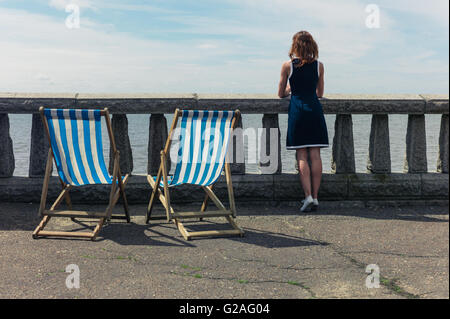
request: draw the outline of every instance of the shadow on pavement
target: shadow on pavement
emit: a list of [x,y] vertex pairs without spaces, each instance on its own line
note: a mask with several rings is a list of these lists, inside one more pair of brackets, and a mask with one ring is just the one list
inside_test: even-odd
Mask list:
[[327,202],[325,207],[320,207],[318,211],[304,213],[300,212],[300,205],[296,206],[289,205],[272,207],[256,206],[251,207],[246,205],[238,206],[238,216],[297,216],[301,218],[305,216],[319,216],[323,217],[330,216],[340,216],[355,217],[379,220],[398,220],[424,222],[443,222],[448,223],[448,219],[444,217],[449,215],[449,206],[417,207],[403,207],[399,208],[393,207],[354,207],[350,208],[346,207],[339,207],[339,202],[334,208],[332,202]]
[[243,238],[230,237],[230,240],[236,241],[240,241],[244,243],[259,246],[266,248],[281,248],[294,247],[315,246],[319,245],[322,246],[326,246],[330,244],[328,243],[304,238],[280,233],[276,233],[254,229],[244,228],[245,232],[245,237]]
[[[399,220],[421,222],[429,222],[448,223],[448,217],[449,213],[448,206],[416,207],[404,207],[400,208],[390,207],[373,207],[369,208],[363,207],[346,208],[338,207],[333,208],[334,203],[328,202],[316,212],[300,213],[298,207],[290,205],[277,206],[243,205],[238,205],[237,209],[238,221],[240,216],[259,216],[263,217],[272,216],[276,217],[289,216],[296,216],[300,219],[306,217],[317,217],[322,218],[339,216],[348,217],[353,217],[380,220]],[[40,220],[37,215],[38,208],[37,204],[0,203],[0,231],[14,230],[33,231],[38,224]],[[164,223],[156,223],[152,222],[150,226],[143,224],[143,220],[146,208],[141,205],[131,206],[131,216],[133,222],[137,218],[142,219],[142,223],[136,224],[128,225],[113,221],[111,229],[116,229],[117,225],[134,228],[128,231],[142,233],[147,229],[149,232],[156,231],[151,225],[164,225]],[[94,210],[103,210],[103,206],[80,205],[77,209]],[[137,238],[133,239],[137,242],[148,242],[148,236],[143,235],[141,239]],[[160,209],[154,209],[159,216],[165,213]],[[171,227],[176,231],[175,226],[167,224]],[[102,232],[109,231],[107,226]],[[120,214],[120,208],[114,212]],[[120,236],[119,232],[113,236]],[[127,243],[127,238],[122,240]]]

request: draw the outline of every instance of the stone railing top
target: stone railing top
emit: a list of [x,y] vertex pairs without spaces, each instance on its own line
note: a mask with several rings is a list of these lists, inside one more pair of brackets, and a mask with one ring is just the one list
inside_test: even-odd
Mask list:
[[[240,109],[242,113],[251,114],[264,114],[287,113],[289,98],[280,99],[274,94],[151,94],[144,93],[130,94],[94,94],[72,93],[0,93],[0,113],[36,113],[40,106],[58,108],[103,108],[108,107],[111,113],[147,114],[152,113],[173,113],[176,108],[187,109]],[[330,114],[449,114],[449,95],[406,94],[396,95],[392,94],[380,95],[356,94],[328,94],[321,101],[325,113]]]

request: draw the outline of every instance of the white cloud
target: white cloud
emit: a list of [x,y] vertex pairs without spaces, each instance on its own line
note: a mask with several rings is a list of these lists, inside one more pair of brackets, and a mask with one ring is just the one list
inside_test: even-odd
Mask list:
[[51,79],[48,75],[40,73],[36,75],[35,78],[40,81],[50,81]]
[[197,48],[204,49],[214,49],[218,48],[218,46],[214,44],[210,43],[203,43],[199,45],[198,44]]
[[70,4],[74,4],[82,8],[96,9],[95,4],[94,6],[94,1],[90,0],[50,0],[49,2],[49,6],[56,8],[56,9],[65,10],[68,5]]
[[412,13],[416,15],[438,23],[442,26],[445,26],[448,30],[449,20],[449,0],[439,0],[417,1],[412,2],[411,0],[402,0],[388,1],[384,0],[382,3],[383,8],[390,9],[399,10],[397,11]]
[[[166,22],[183,22],[183,27],[168,27],[164,32],[187,35],[180,41],[145,38],[119,30],[113,25],[105,25],[81,15],[81,29],[70,30],[65,27],[63,19],[17,10],[0,8],[0,29],[9,30],[0,39],[2,71],[0,78],[0,91],[109,92],[166,92],[170,93],[191,92],[216,92],[275,93],[281,64],[286,59],[292,35],[302,29],[310,30],[318,41],[327,76],[327,91],[335,93],[382,93],[393,90],[409,93],[447,92],[448,84],[448,63],[432,48],[416,48],[396,26],[398,22],[382,9],[382,29],[370,30],[365,27],[365,4],[358,0],[338,1],[325,0],[310,2],[287,0],[231,0],[239,8],[232,17],[195,15],[178,9],[169,14],[167,9],[108,1],[79,0],[79,6],[97,11],[101,9],[157,11],[161,13],[160,19]],[[47,3],[62,10],[69,0],[53,0]],[[430,9],[423,15],[438,19],[437,9]]]
[[[61,92],[234,92],[240,88],[236,85],[228,85],[235,80],[236,75],[240,76],[241,86],[248,82],[255,72],[248,72],[244,60],[242,71],[230,70],[227,64],[215,65],[213,69],[201,63],[210,54],[193,46],[189,48],[173,43],[140,39],[124,33],[116,32],[105,32],[100,29],[84,28],[72,30],[66,28],[63,21],[36,14],[32,14],[16,10],[0,9],[0,28],[5,28],[13,31],[0,40],[2,51],[2,75],[0,79],[0,91],[37,91],[46,92],[50,90]],[[54,85],[49,88],[42,75],[51,80]],[[253,90],[259,91],[256,86]],[[261,77],[268,78],[266,74]]]

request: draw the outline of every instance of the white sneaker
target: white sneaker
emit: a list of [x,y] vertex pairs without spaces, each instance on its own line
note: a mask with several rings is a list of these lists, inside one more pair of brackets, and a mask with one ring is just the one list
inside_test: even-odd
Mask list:
[[[319,206],[319,204],[318,199],[313,199],[313,204],[311,208],[311,211],[317,211]],[[306,199],[305,199],[301,201],[302,206],[304,204]]]
[[311,209],[313,205],[314,201],[312,197],[313,196],[309,196],[304,200],[302,201],[302,205],[303,204],[300,210],[302,212],[309,212]]
[[313,204],[312,211],[317,211],[319,207],[319,204],[318,199],[313,199]]

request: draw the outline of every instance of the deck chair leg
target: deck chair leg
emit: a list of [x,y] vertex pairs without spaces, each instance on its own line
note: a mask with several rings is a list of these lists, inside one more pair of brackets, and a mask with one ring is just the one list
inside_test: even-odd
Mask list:
[[157,190],[153,190],[151,195],[149,203],[147,210],[146,217],[146,224],[148,224],[151,217],[152,210],[154,202],[156,191]]
[[[148,182],[152,188],[153,189],[155,190],[155,194],[153,198],[153,202],[152,202],[148,205],[154,205],[155,199],[156,197],[160,201],[164,208],[169,210],[170,214],[169,215],[169,219],[168,219],[166,214],[166,219],[168,222],[173,219],[172,217],[175,212],[172,206],[167,204],[166,198],[159,187],[156,187],[156,183],[152,176],[148,174],[147,178]],[[148,215],[148,221],[150,220],[151,216],[152,215]],[[160,217],[156,217],[155,219],[161,219]]]
[[[148,223],[150,219],[153,206],[155,198],[157,194],[161,202],[162,202],[160,194],[159,187],[163,172],[163,162],[161,161],[156,180],[156,183],[154,184],[152,193],[148,207],[147,211],[147,215],[146,222]],[[179,115],[181,114],[180,110],[177,108],[175,112],[170,130],[169,130],[167,139],[164,148],[161,152],[161,159],[163,154],[167,154],[170,152],[170,148],[172,141],[172,136],[175,128],[178,122]],[[166,206],[167,221],[170,221],[171,219],[169,214],[174,212],[170,204],[170,200],[166,202],[167,197],[164,197],[164,203],[162,204]],[[167,171],[164,180],[167,181]],[[149,182],[152,186],[152,184],[150,180],[148,175]]]
[[97,238],[98,234],[100,231],[105,221],[105,218],[102,218],[96,226],[93,232],[91,240],[93,241]]
[[[233,235],[244,236],[244,230],[238,226],[234,220],[231,210],[227,210],[218,197],[214,193],[212,190],[212,186],[202,186],[206,194],[207,198],[205,196],[204,204],[201,208],[206,208],[205,202],[210,198],[220,211],[206,213],[205,211],[201,211],[197,213],[175,213],[173,220],[182,236],[187,240],[189,240],[194,237],[220,236],[229,235]],[[201,231],[191,232],[187,231],[180,219],[183,218],[201,217],[202,213],[210,217],[224,217],[226,219],[233,229],[231,230],[223,230]]]
[[[151,183],[150,184],[150,179],[154,179],[153,178],[150,174],[148,178],[149,182],[149,183],[152,187],[152,190],[149,202],[147,209],[146,218],[146,224],[148,224],[150,220],[153,207],[156,194],[158,190],[158,189],[156,186],[152,186]],[[159,183],[160,177],[160,169],[158,172],[158,176],[156,180],[157,183]],[[157,185],[156,183],[155,185]]]
[[109,204],[106,210],[107,214],[107,221],[109,221],[111,217],[113,208],[115,204],[114,199],[114,198],[116,194],[117,187],[118,169],[119,160],[117,155],[118,155],[117,151],[114,155],[113,172],[110,195],[109,200]]
[[[50,214],[58,214],[55,216],[65,217],[64,213],[56,211],[56,209],[61,203],[65,198],[71,187],[71,185],[65,184],[66,185],[48,211],[42,211],[45,215],[39,224],[34,231],[32,235],[33,238],[36,239],[41,236],[70,237],[74,237],[95,239],[104,221],[103,217],[92,233],[86,232],[75,232],[53,231],[45,231],[44,229],[47,224],[50,220],[52,215]],[[73,220],[75,220],[75,217],[71,217],[72,216],[76,215],[81,218],[85,218],[94,217],[87,214],[83,214],[79,212],[69,211],[64,211],[67,213],[67,217],[69,217]]]
[[[208,206],[208,202],[209,198],[208,194],[205,194],[205,197],[201,207],[200,212],[205,212]],[[199,218],[200,221],[203,221],[203,218]]]
[[[162,174],[163,182],[164,196],[166,212],[167,221],[171,221],[171,214],[170,193],[168,185],[168,180],[166,164],[166,155],[164,151],[161,151],[161,162]],[[155,184],[155,187],[158,187],[158,184]]]
[[47,198],[50,176],[53,164],[53,156],[51,148],[49,148],[47,160],[46,164],[46,168],[44,178],[42,190],[41,197],[39,212],[39,216],[41,217],[44,215],[42,215],[45,209]]
[[176,220],[174,220],[174,222],[178,229],[181,234],[185,240],[191,240],[191,236],[190,236],[188,231],[187,231],[182,223]]
[[62,237],[68,237],[89,238],[94,241],[100,229],[104,222],[105,217],[101,219],[98,224],[92,233],[86,232],[75,232],[53,231],[45,231],[44,229],[47,224],[53,215],[57,217],[71,217],[72,220],[75,220],[75,216],[82,218],[95,218],[96,214],[94,213],[91,215],[82,212],[68,211],[56,211],[56,209],[61,203],[65,198],[71,187],[71,185],[66,184],[65,188],[61,192],[51,207],[48,211],[44,210],[41,212],[46,215],[44,216],[39,224],[34,231],[32,235],[33,238],[36,239],[41,236],[45,237],[49,236]]
[[153,206],[155,197],[156,191],[152,191],[152,192],[149,203],[147,210],[146,217],[146,224],[148,224],[150,220]]
[[46,225],[50,219],[50,216],[44,216],[39,224],[34,231],[32,235],[33,239],[37,239],[38,237],[38,233],[42,230],[43,230]]
[[152,207],[153,209],[154,202],[156,195],[158,192],[158,186],[161,180],[162,170],[162,168],[161,163],[157,174],[156,180],[154,185],[153,186],[150,180],[154,178],[150,175],[149,174],[148,180],[150,184],[152,187],[152,191],[148,207],[147,209],[146,222],[148,224],[151,217]]
[[[122,198],[125,215],[127,222],[130,223],[130,217],[128,203],[127,198],[125,192],[125,186],[123,183],[120,171],[120,166],[119,168],[119,177],[118,175],[120,193]],[[129,175],[128,173],[125,177],[125,179],[128,179]]]
[[209,197],[206,193],[204,200],[202,204],[201,209],[200,211],[202,212],[206,211],[207,207],[208,207],[208,203]]
[[[117,173],[118,184],[123,202],[123,206],[125,211],[125,217],[128,223],[130,222],[130,218],[128,204],[125,192],[125,186],[122,179],[122,176],[120,168],[120,154],[118,150],[116,154],[117,160],[117,167],[118,175]],[[127,173],[124,179],[127,180],[129,176]]]
[[64,199],[68,193],[71,187],[70,185],[66,185],[66,186],[61,192],[51,207],[50,210],[55,210],[61,203]]
[[123,216],[112,216],[112,211],[118,200],[122,196],[125,213],[125,219],[130,223],[130,217],[129,212],[128,205],[125,193],[125,186],[128,181],[129,174],[127,174],[122,181],[120,174],[119,161],[118,150],[114,161],[113,176],[111,186],[111,190],[110,195],[109,204],[105,212],[107,217],[106,216],[106,221],[109,221],[111,219],[123,219]]
[[227,186],[229,199],[230,209],[233,213],[233,218],[236,218],[236,209],[235,205],[234,192],[232,184],[232,179],[231,170],[229,162],[226,162],[224,166],[225,166],[225,171]]
[[[64,197],[65,199],[66,204],[69,209],[72,209],[72,203],[71,198],[69,193],[67,192]],[[64,182],[60,177],[59,179],[63,190],[64,189],[68,186],[68,184],[64,183]]]
[[43,216],[39,224],[32,233],[32,237],[36,239],[40,236],[60,236],[67,237],[71,236],[82,237],[87,237],[91,235],[88,233],[79,233],[57,232],[53,232],[43,231],[48,222],[50,221],[51,217],[48,212],[53,212],[55,208],[59,206],[63,199],[69,200],[70,205],[71,207],[70,199],[67,195],[71,185],[69,185],[62,183],[63,189],[51,207],[50,211],[46,211],[45,209],[50,178],[52,165],[53,165],[53,155],[51,147],[49,150],[46,166],[46,170],[41,197],[41,201],[39,211],[39,216]]
[[129,211],[128,204],[125,192],[121,190],[120,192],[122,197],[124,210],[125,212],[125,216],[128,223],[130,223],[130,216]]
[[[64,200],[69,210],[72,210],[72,203],[69,191],[70,191],[71,185],[64,183],[62,179],[60,177],[59,179],[63,190],[60,195],[52,206],[51,210],[55,210],[61,203],[64,198]],[[76,221],[76,218],[69,218],[73,221]]]

